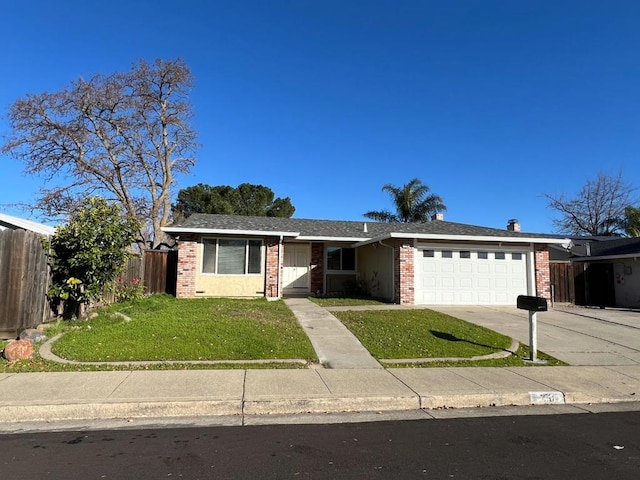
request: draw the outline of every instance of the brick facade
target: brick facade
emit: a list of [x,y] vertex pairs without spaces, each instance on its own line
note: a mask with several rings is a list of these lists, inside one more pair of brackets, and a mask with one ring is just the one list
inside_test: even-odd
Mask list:
[[415,251],[412,240],[404,239],[396,241],[394,247],[394,276],[395,302],[401,304],[415,304],[415,299],[414,283],[415,275],[414,261],[415,259]]
[[311,248],[310,283],[311,293],[318,293],[323,294],[324,292],[324,243],[312,243]]
[[536,295],[550,300],[551,298],[550,276],[549,255],[548,246],[536,244],[534,247],[535,265],[536,291]]
[[281,278],[281,265],[279,265],[279,258],[281,260],[283,253],[280,249],[280,242],[278,237],[270,237],[265,240],[266,254],[265,296],[268,298],[279,298],[279,294],[281,293],[281,285],[277,285]]
[[191,298],[195,297],[195,283],[197,267],[197,241],[194,235],[184,234],[178,238],[178,264],[177,271],[176,298]]

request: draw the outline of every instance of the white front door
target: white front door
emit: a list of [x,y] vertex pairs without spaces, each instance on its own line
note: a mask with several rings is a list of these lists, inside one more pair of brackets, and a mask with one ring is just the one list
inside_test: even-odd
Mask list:
[[310,285],[310,247],[306,244],[284,244],[284,251],[283,278],[283,289],[289,289],[304,290],[309,291]]

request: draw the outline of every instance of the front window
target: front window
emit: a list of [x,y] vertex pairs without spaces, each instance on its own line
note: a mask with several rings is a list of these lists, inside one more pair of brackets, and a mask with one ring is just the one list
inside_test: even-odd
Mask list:
[[355,249],[353,248],[327,247],[327,270],[334,271],[355,271]]
[[262,261],[262,240],[233,239],[203,239],[203,250],[202,273],[226,275],[261,274]]

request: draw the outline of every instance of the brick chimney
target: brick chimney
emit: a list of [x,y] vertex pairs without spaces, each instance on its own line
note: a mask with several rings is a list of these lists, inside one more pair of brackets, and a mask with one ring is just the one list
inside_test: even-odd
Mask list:
[[521,227],[517,219],[510,219],[507,226],[507,230],[515,232],[519,232],[521,231]]

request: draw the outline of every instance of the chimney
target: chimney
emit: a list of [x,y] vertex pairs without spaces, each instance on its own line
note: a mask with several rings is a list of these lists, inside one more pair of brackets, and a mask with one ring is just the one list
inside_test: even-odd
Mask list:
[[444,219],[444,214],[442,213],[435,213],[432,217],[432,221],[443,221]]
[[510,219],[507,226],[507,230],[515,232],[520,232],[521,228],[519,223],[517,219]]
[[367,223],[364,223],[363,226],[363,231],[364,233],[368,233]]

